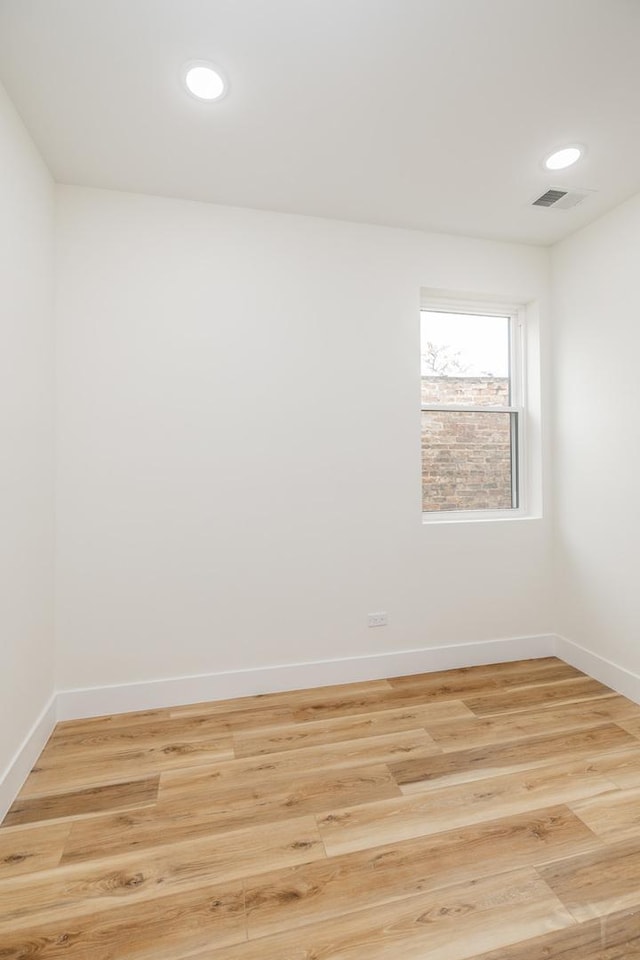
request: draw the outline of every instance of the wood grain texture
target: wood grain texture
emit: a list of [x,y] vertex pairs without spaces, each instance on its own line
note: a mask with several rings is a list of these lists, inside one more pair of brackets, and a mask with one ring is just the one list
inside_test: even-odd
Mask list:
[[218,836],[151,848],[141,851],[135,849],[114,856],[108,847],[102,850],[102,856],[88,859],[78,858],[56,870],[44,870],[37,875],[0,881],[0,924],[31,916],[40,921],[44,913],[49,917],[66,916],[71,909],[101,909],[155,898],[160,894],[179,893],[209,884],[241,879],[273,868],[276,863],[282,869],[327,858],[313,817],[308,817],[241,831],[234,831]]
[[640,838],[633,841],[607,845],[604,849],[566,859],[557,863],[539,867],[539,874],[554,891],[577,920],[585,920],[615,912],[631,907],[640,907]]
[[403,690],[414,690],[418,689],[427,695],[434,694],[438,696],[449,695],[460,698],[467,698],[475,693],[548,683],[561,680],[579,678],[583,676],[577,669],[554,658],[543,659],[457,669],[435,673],[421,674],[392,678],[388,681],[392,688]]
[[542,707],[563,702],[580,702],[600,697],[615,696],[612,690],[595,680],[583,677],[516,689],[485,694],[476,697],[468,698],[464,701],[474,714],[481,716],[522,711],[534,707]]
[[383,696],[391,690],[389,680],[380,680],[349,683],[265,694],[212,702],[195,704],[172,708],[168,711],[172,717],[183,717],[195,714],[210,716],[271,710],[278,707],[285,709],[294,709],[332,699],[338,697],[342,700],[358,700],[364,696]]
[[318,817],[317,821],[326,850],[330,856],[450,830],[463,826],[535,810],[546,806],[613,791],[616,787],[605,778],[591,771],[563,766],[549,766],[532,772],[519,773],[437,789],[431,789],[397,798],[333,810]]
[[262,823],[274,823],[329,809],[339,796],[348,805],[362,802],[364,798],[399,796],[400,790],[384,764],[372,767],[362,767],[354,771],[339,771],[313,776],[300,775],[287,779],[279,778],[272,782],[256,780],[252,787],[242,784],[212,791],[210,798],[204,786],[192,800],[188,784],[172,793],[170,799],[152,809],[132,811],[74,824],[63,855],[63,861],[98,856],[105,842],[112,853],[122,853],[134,846],[139,849],[187,840],[249,827]]
[[236,757],[258,756],[300,749],[304,747],[319,746],[392,734],[404,731],[413,731],[444,722],[474,719],[470,710],[460,701],[452,700],[404,708],[386,710],[379,713],[285,725],[264,731],[239,731],[233,735]]
[[628,732],[638,739],[640,739],[640,708],[638,708],[638,712],[632,715],[628,715],[621,718],[619,720],[620,725]]
[[22,791],[22,797],[37,797],[55,791],[70,791],[89,784],[98,785],[114,781],[136,778],[178,768],[186,768],[233,758],[234,754],[230,734],[223,737],[182,740],[168,737],[161,743],[151,743],[143,738],[137,743],[118,748],[86,742],[81,745],[49,743],[38,762],[37,766],[28,778]]
[[169,718],[169,711],[165,708],[116,714],[74,720],[58,721],[53,735],[58,736],[68,734],[75,734],[96,731],[104,732],[111,730],[124,728],[128,729],[139,724],[146,724]]
[[[418,689],[405,691],[390,688],[389,691],[379,694],[363,693],[359,698],[353,697],[345,698],[336,696],[299,707],[293,711],[293,721],[304,722],[345,717],[352,717],[396,709],[409,709],[431,703],[440,702],[435,694],[427,695]],[[461,698],[443,693],[440,697],[440,701],[457,700]]]
[[69,835],[71,827],[71,822],[57,823],[39,824],[0,830],[0,881],[28,873],[45,870],[57,866],[61,859],[64,847]]
[[156,777],[94,787],[72,792],[64,792],[30,798],[28,792],[25,798],[19,797],[7,813],[3,826],[10,826],[63,818],[71,818],[116,809],[130,809],[154,804],[157,798],[160,777]]
[[531,931],[560,929],[572,923],[571,917],[534,871],[522,870],[403,899],[394,903],[349,913],[337,919],[311,924],[268,937],[255,939],[229,949],[203,951],[197,960],[311,960],[318,958],[336,960],[430,960],[462,960],[469,957],[471,943],[483,949],[518,942]]
[[[131,725],[113,723],[104,725],[90,721],[70,721],[58,724],[50,737],[43,754],[51,748],[62,751],[71,750],[75,747],[82,749],[90,747],[92,752],[96,750],[159,745],[163,745],[167,742],[184,740],[190,742],[219,735],[220,726],[218,718],[200,715],[190,716],[180,720],[171,718],[168,711],[157,716],[145,714]],[[132,715],[123,713],[122,718]],[[92,724],[87,728],[86,723]]]
[[29,917],[0,925],[0,959],[5,960],[22,960],[33,957],[39,960],[67,960],[70,956],[89,960],[179,960],[214,943],[222,947],[245,940],[244,897],[242,883],[237,883],[220,887],[208,886],[184,893],[121,906],[101,911],[77,910],[65,917],[43,918],[35,922]]
[[604,797],[572,802],[571,807],[576,815],[598,836],[608,842],[613,842],[626,840],[633,841],[640,838],[640,789],[621,790]]
[[478,879],[510,870],[516,860],[520,864],[536,864],[599,848],[602,844],[566,807],[560,806],[386,846],[380,846],[287,869],[267,873],[248,881],[245,886],[249,937],[264,936],[318,920],[341,916],[348,901],[350,911],[375,906],[473,879]]
[[[218,763],[192,769],[167,772],[160,778],[159,803],[168,807],[175,798],[179,799],[187,792],[194,798],[201,796],[211,800],[218,791],[232,787],[253,786],[257,783],[265,784],[298,778],[301,770],[316,771],[350,769],[364,766],[378,765],[413,757],[422,758],[440,754],[441,750],[424,730],[411,730],[387,735],[301,748],[294,752],[274,753],[264,756],[240,758],[232,762]],[[619,730],[620,735],[633,744],[633,738]]]
[[582,730],[608,722],[614,722],[632,734],[625,721],[640,716],[640,707],[620,696],[611,696],[594,701],[556,704],[550,707],[480,718],[475,716],[450,719],[433,718],[425,721],[425,726],[436,743],[446,752],[517,741],[523,738],[574,730]]
[[505,744],[500,744],[448,753],[444,755],[404,760],[390,763],[390,770],[397,782],[408,792],[412,789],[423,789],[426,782],[436,786],[483,779],[501,774],[533,769],[555,763],[565,758],[570,761],[580,757],[591,757],[607,751],[627,747],[633,744],[632,736],[615,724],[607,724],[582,730],[568,732],[558,735],[525,738]]
[[640,960],[640,708],[554,658],[252,697],[59,724],[0,829],[0,960],[423,960]]
[[615,787],[626,788],[640,787],[640,755],[636,746],[618,749],[580,760],[571,761],[571,768],[578,767],[584,771],[606,777]]
[[632,908],[589,921],[570,926],[514,945],[474,956],[473,960],[640,960],[640,909]]
[[266,704],[234,710],[227,707],[225,712],[214,711],[210,713],[197,714],[192,706],[183,712],[178,709],[170,711],[170,720],[177,720],[200,716],[208,721],[219,735],[245,729],[252,730],[291,723],[294,719],[294,711],[290,707]]

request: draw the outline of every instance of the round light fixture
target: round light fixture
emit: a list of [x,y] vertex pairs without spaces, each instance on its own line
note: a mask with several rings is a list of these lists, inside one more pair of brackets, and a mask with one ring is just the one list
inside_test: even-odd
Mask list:
[[583,149],[578,146],[571,146],[556,151],[547,157],[544,164],[547,169],[555,171],[564,169],[572,165],[578,161],[583,153]]
[[227,90],[227,84],[221,73],[211,63],[204,61],[195,61],[186,65],[183,74],[185,86],[191,95],[200,100],[207,101],[216,101],[223,97]]

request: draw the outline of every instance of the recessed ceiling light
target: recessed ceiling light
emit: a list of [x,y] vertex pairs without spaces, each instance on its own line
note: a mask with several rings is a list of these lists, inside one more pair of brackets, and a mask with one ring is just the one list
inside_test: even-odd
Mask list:
[[188,91],[199,100],[210,101],[215,101],[223,97],[227,90],[227,84],[221,73],[211,64],[205,61],[195,61],[186,65],[184,69],[184,82]]
[[572,165],[578,161],[582,155],[583,151],[581,147],[577,146],[570,146],[557,151],[548,156],[545,161],[545,167],[549,170],[562,170]]

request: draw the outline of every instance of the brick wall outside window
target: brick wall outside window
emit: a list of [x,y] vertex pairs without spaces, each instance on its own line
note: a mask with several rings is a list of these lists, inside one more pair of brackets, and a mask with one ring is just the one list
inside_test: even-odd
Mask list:
[[[450,510],[505,509],[512,507],[511,464],[511,432],[510,415],[503,413],[430,412],[422,411],[422,470],[423,512]],[[508,378],[431,376],[422,378],[422,404],[434,403],[508,406]]]

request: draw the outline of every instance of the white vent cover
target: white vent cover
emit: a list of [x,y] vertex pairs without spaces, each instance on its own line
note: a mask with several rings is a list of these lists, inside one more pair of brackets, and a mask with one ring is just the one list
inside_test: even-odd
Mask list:
[[569,209],[579,204],[594,191],[582,189],[580,190],[565,190],[561,188],[556,188],[550,187],[547,191],[532,201],[531,205],[541,207],[553,207],[556,209]]

